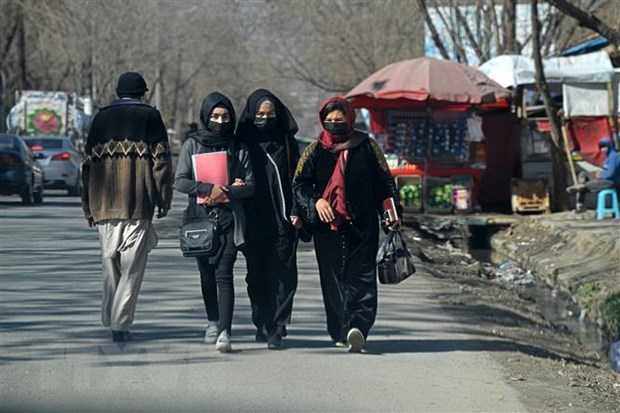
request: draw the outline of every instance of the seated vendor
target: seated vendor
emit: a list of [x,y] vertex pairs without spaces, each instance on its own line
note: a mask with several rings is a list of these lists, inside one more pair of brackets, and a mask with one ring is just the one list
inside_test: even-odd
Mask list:
[[576,212],[583,212],[585,208],[584,204],[586,191],[595,192],[614,187],[617,191],[620,186],[620,155],[615,150],[612,140],[606,137],[602,137],[599,142],[599,149],[605,156],[605,162],[602,170],[595,173],[593,177],[584,171],[580,172],[578,177],[579,185],[569,188],[569,192],[577,191],[577,195]]

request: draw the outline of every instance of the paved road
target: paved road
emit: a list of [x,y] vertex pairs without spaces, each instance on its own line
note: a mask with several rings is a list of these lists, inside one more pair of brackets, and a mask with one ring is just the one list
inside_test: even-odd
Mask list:
[[[100,324],[100,276],[97,232],[87,228],[82,220],[78,199],[58,195],[47,196],[43,206],[22,207],[16,198],[0,197],[0,321],[0,371],[1,411],[318,411],[526,411],[515,392],[506,382],[506,375],[485,352],[496,347],[492,338],[477,335],[472,329],[451,317],[433,298],[440,282],[422,273],[397,287],[380,287],[379,315],[365,354],[349,354],[345,350],[331,347],[325,324],[315,261],[310,245],[301,246],[299,256],[300,282],[285,351],[273,352],[254,342],[244,281],[244,262],[241,254],[236,267],[236,294],[233,353],[221,354],[201,342],[205,318],[194,261],[182,258],[173,238],[163,239],[150,257],[133,330],[134,340],[123,347],[114,344]],[[159,222],[161,232],[170,234],[178,213]],[[182,209],[182,198],[177,196],[176,211]]]

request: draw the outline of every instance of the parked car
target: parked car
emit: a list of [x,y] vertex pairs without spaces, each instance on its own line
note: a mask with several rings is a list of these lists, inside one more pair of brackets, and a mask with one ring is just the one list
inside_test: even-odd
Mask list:
[[75,148],[69,137],[49,136],[24,137],[24,139],[33,151],[35,157],[43,167],[45,175],[44,187],[52,189],[66,189],[71,196],[79,196],[82,190],[81,173],[81,165],[83,157]]
[[43,202],[44,189],[44,172],[42,167],[35,158],[31,150],[21,137],[12,135],[0,134],[0,194],[5,195],[12,195],[16,194],[21,196],[22,203],[26,205]]

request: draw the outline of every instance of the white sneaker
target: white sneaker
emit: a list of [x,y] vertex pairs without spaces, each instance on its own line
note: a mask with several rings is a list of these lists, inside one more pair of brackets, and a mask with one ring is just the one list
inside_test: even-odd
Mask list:
[[232,349],[230,339],[230,337],[227,331],[222,331],[219,335],[216,342],[215,347],[216,350],[223,353],[226,352],[230,352]]
[[212,344],[216,343],[218,336],[219,322],[217,321],[210,321],[205,331],[204,342],[207,344]]
[[357,328],[353,328],[348,331],[347,337],[347,342],[349,346],[349,352],[360,353],[364,347],[365,343],[365,339],[361,331]]

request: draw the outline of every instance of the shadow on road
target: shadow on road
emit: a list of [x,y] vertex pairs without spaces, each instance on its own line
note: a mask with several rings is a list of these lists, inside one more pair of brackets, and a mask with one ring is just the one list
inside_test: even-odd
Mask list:
[[21,208],[26,210],[42,208],[43,207],[54,207],[73,208],[77,207],[81,208],[81,201],[77,200],[65,201],[55,200],[51,201],[46,197],[41,204],[23,205],[19,199],[17,199],[13,202],[5,200],[0,201],[0,207],[7,208]]
[[436,353],[462,351],[485,352],[517,352],[541,358],[547,358],[558,361],[564,360],[573,362],[579,364],[588,364],[583,361],[569,358],[563,355],[557,354],[546,349],[531,345],[508,340],[466,339],[455,339],[445,340],[423,339],[419,340],[409,339],[400,340],[372,340],[367,343],[367,351],[371,354],[419,353]]

